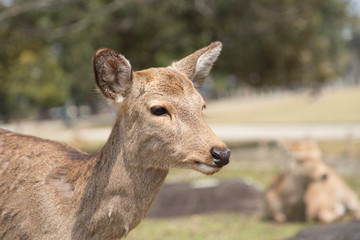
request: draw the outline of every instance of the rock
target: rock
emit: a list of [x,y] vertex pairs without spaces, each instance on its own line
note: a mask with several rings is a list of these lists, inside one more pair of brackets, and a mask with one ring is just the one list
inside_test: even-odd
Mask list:
[[256,186],[248,182],[242,180],[236,179],[221,181],[211,179],[206,180],[202,180],[189,183],[180,183],[164,184],[159,193],[148,215],[149,218],[160,217],[173,217],[212,212],[239,212],[250,215],[257,214],[261,214],[263,206],[262,193]]

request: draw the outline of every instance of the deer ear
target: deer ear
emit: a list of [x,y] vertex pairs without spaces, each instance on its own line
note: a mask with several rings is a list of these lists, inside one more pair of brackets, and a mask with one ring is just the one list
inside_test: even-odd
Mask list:
[[287,141],[283,140],[278,140],[277,143],[277,145],[281,151],[289,157],[292,157],[293,155],[291,150],[292,142]]
[[214,63],[217,59],[221,51],[222,47],[222,42],[213,42],[208,46],[201,49],[186,57],[179,61],[173,63],[171,66],[184,73],[193,82],[195,89],[200,89],[204,81],[208,75]]
[[96,52],[93,58],[93,65],[95,77],[95,81],[99,89],[103,94],[107,98],[119,102],[123,100],[121,99],[127,96],[128,92],[131,88],[133,80],[133,74],[131,66],[128,60],[124,56],[113,50],[104,48]]

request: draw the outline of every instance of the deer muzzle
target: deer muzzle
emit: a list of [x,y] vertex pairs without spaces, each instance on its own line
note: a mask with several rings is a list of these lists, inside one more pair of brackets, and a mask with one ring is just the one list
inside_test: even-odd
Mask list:
[[212,159],[214,163],[217,167],[222,167],[228,164],[231,153],[230,149],[223,150],[217,147],[212,147],[210,153],[211,151]]

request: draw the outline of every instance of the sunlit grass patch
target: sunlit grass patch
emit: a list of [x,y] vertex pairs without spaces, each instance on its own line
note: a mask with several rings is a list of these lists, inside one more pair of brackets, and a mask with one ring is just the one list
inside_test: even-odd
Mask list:
[[360,87],[340,89],[330,89],[324,90],[322,94],[316,99],[311,98],[307,92],[299,93],[286,93],[270,96],[245,99],[237,98],[225,99],[208,103],[208,107],[205,113],[207,120],[212,123],[234,124],[239,123],[330,123],[360,122],[360,108],[357,106],[360,101]]
[[[174,218],[151,219],[147,218],[143,220],[139,226],[132,231],[126,239],[129,240],[181,240],[185,239],[198,240],[237,240],[241,239],[258,240],[280,240],[295,235],[300,229],[313,225],[308,223],[293,223],[277,224],[273,222],[263,220],[259,215],[248,216],[238,212],[232,213],[219,213],[196,215]],[[212,178],[221,180],[230,179],[243,179],[253,185],[258,186],[261,190],[265,189],[276,174],[286,168],[286,159],[277,149],[276,145],[272,143],[243,142],[230,145],[232,151],[232,155],[230,163],[217,173],[211,176],[206,176],[193,170],[183,169],[171,169],[165,182],[188,182],[201,179],[207,179]],[[319,144],[325,155],[333,155],[339,159],[335,161],[342,161],[341,156],[346,155],[348,144],[344,141],[322,141]],[[360,192],[360,181],[358,176],[343,176],[345,181],[359,194]],[[95,150],[87,149],[87,151],[93,152],[102,144],[98,143],[93,145]],[[356,141],[354,143],[355,150],[358,151],[360,142]]]
[[219,213],[215,214],[194,215],[187,217],[164,219],[144,219],[136,229],[132,231],[126,239],[129,240],[144,240],[142,239],[153,240],[163,239],[180,240],[188,239],[197,240],[237,240],[241,239],[262,240],[269,240],[282,239],[293,235],[301,229],[309,225],[304,223],[295,223],[275,224],[272,222],[263,220],[258,216],[247,216],[237,213]]

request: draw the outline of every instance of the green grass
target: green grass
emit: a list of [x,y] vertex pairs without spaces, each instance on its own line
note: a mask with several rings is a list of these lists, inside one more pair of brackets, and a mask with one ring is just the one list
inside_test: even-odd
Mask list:
[[[241,239],[250,240],[280,240],[294,235],[300,230],[313,224],[309,223],[293,223],[277,224],[273,222],[263,220],[260,216],[248,216],[238,213],[218,213],[212,214],[193,215],[185,217],[161,219],[144,219],[139,226],[132,231],[126,239],[129,240],[138,240],[142,239],[153,240],[163,239],[180,240],[186,239],[203,240],[237,240]],[[238,149],[234,148],[231,164],[212,176],[205,176],[192,170],[186,170],[172,169],[167,178],[166,182],[191,181],[203,178],[213,178],[220,179],[237,178],[248,179],[263,188],[268,185],[270,181],[276,173],[284,168],[284,162],[276,159],[266,158],[260,161],[256,159],[259,149],[259,145],[242,143]],[[321,142],[320,145],[325,154],[342,155],[346,149],[346,145],[338,142]],[[360,193],[360,178],[355,176],[347,176],[343,178],[356,192]],[[253,151],[254,155],[248,154],[242,155],[243,152],[250,149]],[[269,153],[264,152],[265,156]],[[270,165],[267,161],[271,161]]]
[[[295,223],[277,224],[273,222],[262,220],[261,216],[248,216],[237,213],[217,213],[215,214],[209,214],[195,215],[177,218],[159,219],[144,219],[139,226],[132,231],[126,239],[129,240],[140,240],[144,239],[151,240],[160,240],[164,239],[179,240],[187,239],[198,240],[237,240],[241,239],[258,240],[279,240],[294,235],[301,229],[309,225],[305,223]],[[278,170],[276,169],[257,168],[256,166],[245,168],[238,159],[233,159],[231,165],[225,168],[218,173],[211,176],[205,176],[199,173],[189,170],[172,169],[169,174],[166,180],[167,182],[190,181],[206,178],[226,179],[233,178],[241,178],[252,182],[262,188],[264,188]]]
[[[144,239],[151,240],[181,240],[185,239],[200,240],[242,240],[280,240],[295,235],[299,230],[312,225],[309,223],[293,223],[277,224],[273,222],[263,220],[260,216],[247,216],[240,213],[218,213],[214,214],[204,214],[175,218],[153,219],[146,218],[141,222],[139,226],[129,233],[127,240],[140,240]],[[191,170],[177,169],[171,169],[165,182],[186,182],[205,178],[226,179],[236,178],[245,179],[252,182],[262,189],[266,187],[277,172],[285,168],[284,164],[284,160],[278,160],[271,150],[277,147],[273,144],[269,144],[268,149],[261,144],[254,142],[243,142],[232,146],[233,153],[231,163],[223,168],[221,171],[211,176],[205,176],[202,174]],[[341,156],[346,154],[348,146],[342,141],[327,141],[318,143],[325,155],[330,155],[338,157],[341,162]],[[360,194],[360,178],[357,176],[345,176],[344,178],[351,188]],[[358,151],[360,146],[360,142],[356,141],[354,143],[355,154],[358,160],[360,154]],[[86,149],[92,153],[95,149]],[[97,149],[97,143],[92,146]]]
[[144,240],[142,239],[153,240],[163,239],[180,240],[188,239],[197,240],[237,240],[241,239],[248,240],[271,240],[282,239],[291,236],[309,224],[297,223],[275,224],[271,222],[262,220],[258,217],[250,217],[235,213],[221,213],[217,214],[195,215],[188,217],[165,219],[146,219],[141,222],[141,224],[128,235],[127,240]]
[[[262,220],[261,216],[248,216],[238,213],[218,213],[214,214],[210,214],[194,215],[186,217],[163,219],[144,219],[139,226],[132,231],[126,239],[129,240],[138,240],[142,239],[153,240],[162,239],[181,240],[185,239],[200,240],[233,240],[246,239],[257,240],[274,240],[283,239],[291,236],[295,234],[301,229],[309,225],[305,223],[294,223],[278,224],[268,221]],[[233,178],[241,178],[252,182],[262,188],[266,186],[279,169],[276,164],[274,168],[259,167],[251,164],[251,160],[247,159],[240,160],[239,156],[235,155],[232,160],[231,164],[212,176],[205,176],[192,170],[172,169],[166,180],[167,182],[190,181],[206,178],[226,179]]]
[[331,90],[324,90],[321,96],[315,100],[310,98],[308,93],[299,93],[295,94],[285,93],[279,95],[245,99],[241,98],[234,98],[211,102],[207,104],[208,106],[205,115],[208,121],[214,123],[225,123],[229,124],[244,123],[332,123],[355,122],[360,122],[360,110],[359,106],[360,100],[360,87],[341,89]]
[[[273,123],[277,124],[286,123],[337,123],[360,122],[360,87],[351,89],[327,90],[315,103],[305,94],[286,94],[278,96],[244,100],[238,99],[230,99],[209,103],[205,114],[209,122],[218,123]],[[311,225],[307,223],[296,223],[276,224],[272,222],[262,220],[260,216],[246,216],[239,213],[219,213],[215,214],[194,215],[186,217],[163,219],[144,219],[139,226],[132,231],[126,239],[131,240],[153,239],[160,240],[164,239],[179,240],[187,239],[198,240],[229,240],[233,239],[258,240],[279,240],[293,235],[301,229]],[[257,157],[261,146],[257,143],[234,143],[234,148],[231,163],[218,173],[212,176],[206,176],[191,170],[172,169],[167,177],[166,182],[181,182],[209,178],[223,179],[236,178],[246,179],[253,182],[261,188],[267,186],[275,174],[284,168],[285,161],[278,161],[266,152],[260,157],[260,162],[250,155],[243,154],[243,152],[251,148]],[[351,149],[347,141],[324,141],[319,144],[325,155],[334,156],[340,161],[350,156],[359,159],[360,155],[360,141],[353,141]],[[360,178],[356,176],[344,176],[345,180],[356,192],[360,194]],[[82,148],[89,152],[93,152],[98,149],[101,144],[96,143],[89,147]]]

